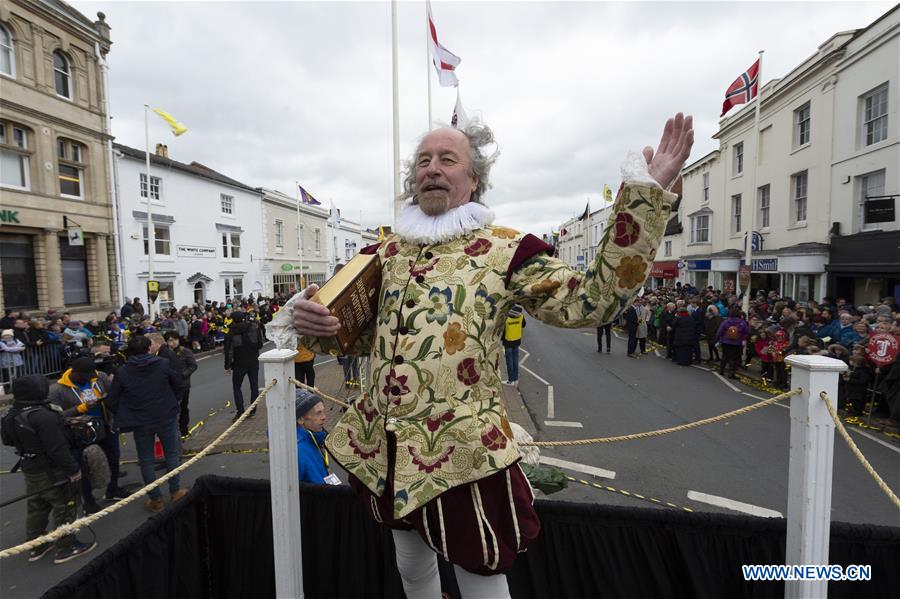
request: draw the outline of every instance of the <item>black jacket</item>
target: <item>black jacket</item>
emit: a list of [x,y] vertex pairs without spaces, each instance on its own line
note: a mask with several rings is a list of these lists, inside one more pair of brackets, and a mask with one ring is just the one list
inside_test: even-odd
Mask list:
[[52,408],[47,401],[32,402],[16,401],[10,411],[26,411],[23,418],[26,428],[17,427],[16,432],[23,451],[21,466],[24,473],[60,472],[66,476],[73,475],[79,471],[79,466],[72,456],[69,438],[60,411]]
[[135,311],[133,306],[130,302],[123,305],[120,310],[120,315],[123,319],[132,317]]
[[179,347],[174,351],[165,344],[159,351],[158,356],[167,360],[170,368],[178,374],[182,382],[181,389],[189,389],[191,385],[190,376],[197,370],[198,365],[191,351],[183,347]]
[[117,371],[111,386],[107,402],[110,409],[114,414],[117,425],[121,431],[128,432],[146,426],[157,426],[176,419],[180,408],[175,394],[181,389],[181,379],[177,372],[170,369],[168,361],[148,353],[129,357],[127,362]]
[[[258,364],[259,351],[262,345],[261,330],[258,323],[253,323],[245,321],[232,325],[225,339],[225,369],[229,370],[235,367],[249,368]],[[256,334],[251,333],[255,328]]]
[[638,319],[636,310],[633,304],[627,308],[623,314],[624,324],[627,331],[631,334],[635,334],[638,327]]
[[694,346],[698,341],[696,323],[689,313],[677,313],[672,325],[673,333],[673,346],[686,346],[684,345]]

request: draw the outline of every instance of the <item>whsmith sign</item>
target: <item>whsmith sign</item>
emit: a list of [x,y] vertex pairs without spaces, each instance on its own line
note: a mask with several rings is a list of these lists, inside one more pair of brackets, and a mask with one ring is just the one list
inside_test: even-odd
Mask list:
[[21,224],[18,218],[18,211],[6,210],[0,210],[0,223],[5,223],[9,224],[14,223]]

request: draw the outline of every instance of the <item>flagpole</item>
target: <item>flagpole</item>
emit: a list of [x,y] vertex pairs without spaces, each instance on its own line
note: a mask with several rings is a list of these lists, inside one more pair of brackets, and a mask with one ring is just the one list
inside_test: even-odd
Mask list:
[[[155,233],[152,221],[151,190],[150,165],[150,156],[149,123],[148,116],[149,106],[145,103],[145,161],[147,198],[146,203],[147,214],[148,266],[148,282],[154,280],[154,270],[153,259],[155,251]],[[148,292],[148,313],[152,324],[154,320],[154,302],[150,300]]]
[[[743,293],[742,309],[749,320],[749,311],[750,295],[752,287],[752,248],[757,197],[757,176],[759,157],[759,148],[760,144],[759,127],[761,105],[763,88],[762,67],[762,59],[764,50],[759,50],[759,63],[757,73],[757,79],[758,91],[756,101],[754,127],[755,142],[754,147],[752,185],[750,196],[750,201],[751,208],[749,216],[749,228],[746,235],[745,248],[745,265],[751,266],[750,279]],[[738,273],[738,286],[740,283],[740,273]]]
[[431,89],[431,58],[430,43],[431,39],[430,34],[430,24],[428,12],[428,6],[426,2],[425,7],[426,11],[425,15],[426,19],[426,64],[427,86],[427,97],[428,119],[428,131],[432,131],[432,112]]
[[303,255],[302,236],[301,211],[300,207],[301,203],[301,194],[299,181],[295,181],[297,196],[297,245],[298,243],[297,254],[299,259],[300,269],[300,276],[298,292],[304,288]]
[[391,12],[392,72],[393,133],[393,173],[394,177],[393,192],[393,201],[394,223],[398,221],[401,205],[400,197],[401,189],[400,183],[399,130],[399,99],[397,29],[397,0],[391,0]]

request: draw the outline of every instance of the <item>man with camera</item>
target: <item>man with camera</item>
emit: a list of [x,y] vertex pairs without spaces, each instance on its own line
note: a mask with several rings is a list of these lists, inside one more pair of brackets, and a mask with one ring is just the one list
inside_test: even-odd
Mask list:
[[87,463],[83,454],[87,446],[97,444],[103,451],[109,467],[110,479],[106,489],[105,500],[116,501],[129,495],[118,487],[120,452],[117,432],[112,423],[112,416],[105,402],[111,385],[110,377],[102,372],[97,372],[94,358],[84,356],[76,359],[51,388],[49,392],[49,401],[63,409],[63,416],[79,418],[79,430],[85,433],[78,439],[80,447],[76,447],[76,455],[82,469],[81,491],[84,502],[84,511],[89,514],[97,512],[100,508],[93,495]]
[[[72,455],[70,441],[60,409],[48,401],[49,384],[42,375],[30,375],[15,379],[12,387],[14,398],[13,407],[3,419],[2,431],[3,443],[15,445],[25,479],[28,496],[26,524],[26,536],[29,541],[45,534],[52,511],[55,527],[72,522],[76,519],[77,493],[74,486],[81,478],[78,464]],[[60,564],[90,552],[96,547],[96,540],[86,544],[78,541],[74,534],[69,534],[52,543],[46,543],[30,550],[28,561],[37,561],[55,547],[56,551],[54,563]]]

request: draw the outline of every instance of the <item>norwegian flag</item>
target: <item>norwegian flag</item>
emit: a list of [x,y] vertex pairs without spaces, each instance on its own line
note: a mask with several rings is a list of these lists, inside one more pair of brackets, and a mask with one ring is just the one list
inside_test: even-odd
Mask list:
[[733,106],[741,104],[747,103],[757,96],[758,92],[760,59],[757,59],[750,68],[739,76],[728,88],[720,117],[725,115]]
[[439,43],[431,11],[431,6],[430,1],[426,1],[428,24],[429,44],[433,64],[437,72],[440,85],[444,87],[458,86],[458,80],[454,69],[460,64],[461,59],[452,53]]

